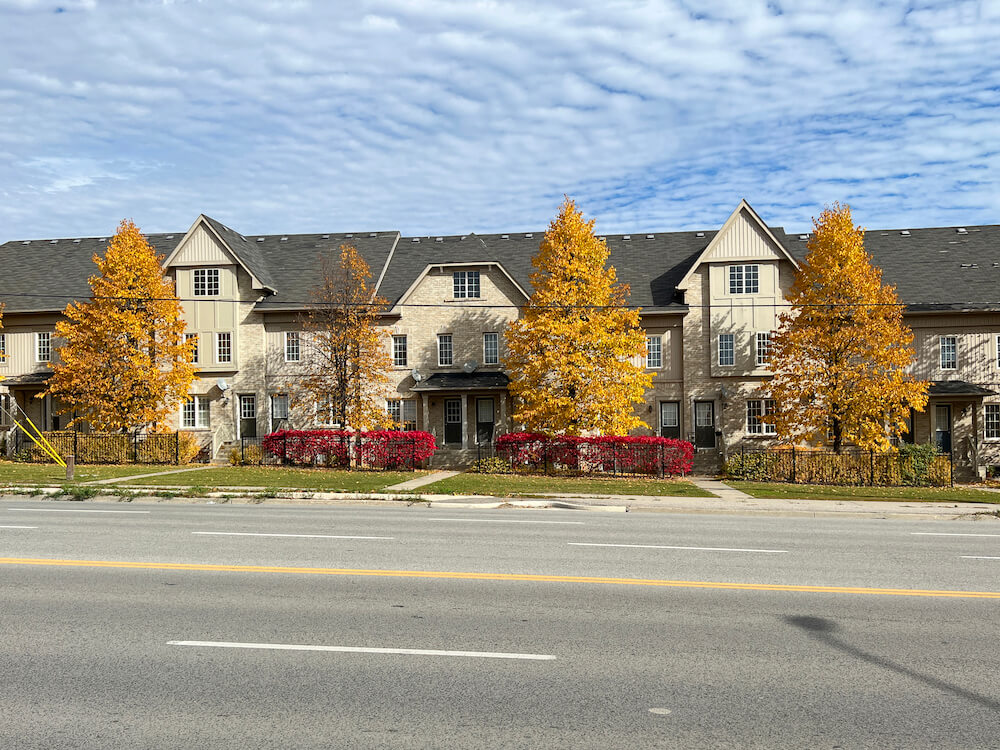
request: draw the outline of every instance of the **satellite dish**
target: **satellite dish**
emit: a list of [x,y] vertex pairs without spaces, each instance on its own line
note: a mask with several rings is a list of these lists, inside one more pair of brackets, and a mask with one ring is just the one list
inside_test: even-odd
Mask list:
[[420,372],[418,369],[414,368],[411,372],[412,377],[415,382],[418,383],[422,381],[424,376]]
[[477,369],[479,365],[478,361],[474,360],[469,360],[463,364],[463,371],[468,374],[473,373]]
[[223,392],[229,389],[229,385],[224,378],[219,378],[216,383],[219,389]]

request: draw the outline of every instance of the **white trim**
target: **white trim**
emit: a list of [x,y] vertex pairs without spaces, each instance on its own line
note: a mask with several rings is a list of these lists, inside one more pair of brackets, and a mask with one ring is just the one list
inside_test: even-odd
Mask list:
[[746,200],[742,198],[739,204],[695,261],[676,287],[679,290],[686,290],[694,273],[716,248],[724,235],[739,217],[741,211],[746,210],[751,218],[756,222],[765,235],[774,245],[777,250],[798,270],[800,264],[792,257]]
[[235,264],[241,267],[250,276],[252,289],[268,289],[272,291],[276,291],[263,284],[214,228],[204,214],[199,214],[194,223],[177,245],[164,261],[162,265],[164,269],[170,267],[176,257],[198,228],[203,225],[210,234],[220,243],[222,248],[234,260]]
[[405,303],[424,279],[428,276],[431,271],[436,269],[442,271],[453,268],[497,268],[503,275],[516,289],[523,296],[526,302],[531,296],[514,280],[501,263],[494,261],[483,261],[481,262],[451,263],[440,263],[428,264],[400,297],[388,314],[401,314],[399,307]]

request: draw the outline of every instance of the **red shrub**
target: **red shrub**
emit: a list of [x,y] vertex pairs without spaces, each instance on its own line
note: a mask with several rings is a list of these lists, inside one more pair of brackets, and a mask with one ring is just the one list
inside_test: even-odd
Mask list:
[[402,432],[385,430],[354,433],[342,430],[280,430],[264,437],[261,442],[263,452],[283,462],[300,465],[313,465],[320,463],[330,466],[347,466],[350,461],[360,460],[361,467],[383,469],[413,468],[431,457],[435,449],[434,437],[430,433],[419,431]]
[[521,432],[502,435],[496,441],[497,452],[509,462],[515,470],[547,472],[552,471],[661,475],[669,476],[690,473],[694,454],[693,445],[687,441],[651,436],[605,436],[589,437],[567,436],[546,436],[542,434]]

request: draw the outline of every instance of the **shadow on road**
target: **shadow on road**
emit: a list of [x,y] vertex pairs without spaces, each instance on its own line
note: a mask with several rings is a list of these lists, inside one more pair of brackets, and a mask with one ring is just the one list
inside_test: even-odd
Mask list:
[[908,677],[935,688],[979,704],[994,711],[1000,711],[1000,702],[952,683],[927,675],[873,654],[867,652],[846,643],[834,634],[840,629],[835,621],[824,618],[808,616],[787,616],[782,619],[787,623],[807,632],[809,636],[829,646],[870,664]]

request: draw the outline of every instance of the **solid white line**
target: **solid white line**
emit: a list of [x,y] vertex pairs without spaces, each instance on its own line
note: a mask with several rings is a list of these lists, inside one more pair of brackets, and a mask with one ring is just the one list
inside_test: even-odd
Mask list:
[[412,655],[525,660],[556,660],[555,655],[443,650],[423,649],[332,646],[285,644],[252,643],[199,641],[169,641],[166,645],[203,647],[305,651],[358,653]]
[[650,545],[628,544],[592,543],[566,543],[571,546],[604,547],[656,549],[707,551],[740,552],[761,553],[787,553],[787,550],[765,549],[737,548],[725,548],[682,546]]
[[972,559],[993,560],[1000,560],[1000,557],[994,556],[975,556],[967,555],[965,556],[961,556],[961,559]]
[[911,535],[943,536],[972,537],[1000,537],[1000,534],[988,534],[966,533],[956,533],[934,532],[911,532]]
[[428,518],[423,520],[435,521],[456,522],[502,523],[541,524],[560,524],[585,525],[585,522],[577,521],[530,520],[496,519],[461,518]]
[[266,537],[318,538],[354,540],[393,540],[395,537],[371,536],[354,536],[332,535],[304,534],[262,533],[222,532],[192,532],[192,534],[199,535],[214,535],[237,536]]
[[8,508],[9,511],[49,512],[73,512],[96,513],[148,514],[152,511],[146,510],[105,510],[83,509],[68,509],[46,508]]
[[5,529],[36,529],[39,527],[31,526],[8,525],[4,525],[0,527],[0,528]]

